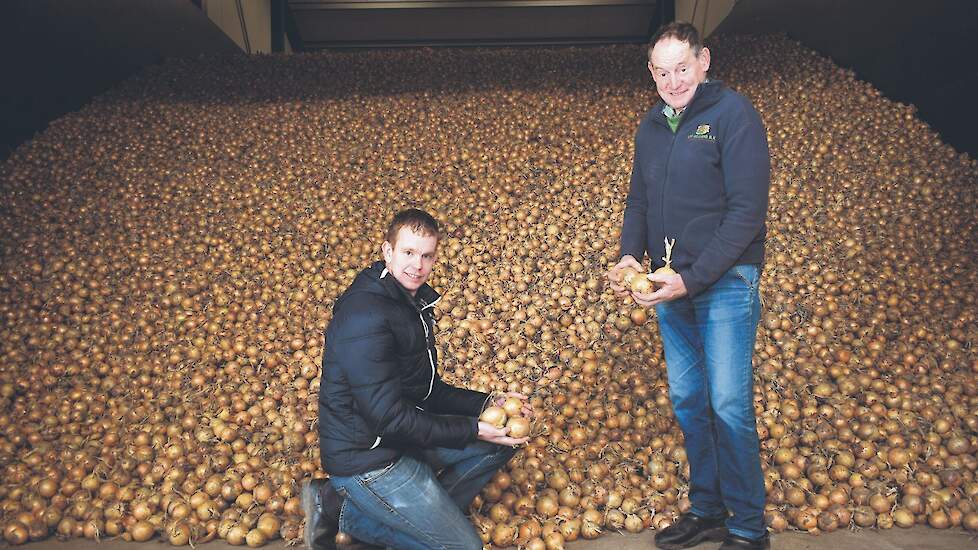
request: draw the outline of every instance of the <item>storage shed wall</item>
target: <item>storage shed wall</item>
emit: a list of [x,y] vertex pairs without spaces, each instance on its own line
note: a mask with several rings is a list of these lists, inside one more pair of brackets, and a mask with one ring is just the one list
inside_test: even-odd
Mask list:
[[51,120],[79,108],[95,96],[111,88],[143,67],[171,57],[191,57],[204,53],[239,53],[235,44],[210,21],[202,11],[187,0],[5,0],[0,6],[0,74],[4,75],[0,103],[0,160],[5,159],[14,147],[28,139]]
[[740,0],[716,32],[765,34],[784,33],[832,59],[841,66],[853,69],[860,79],[871,82],[889,98],[916,106],[922,119],[938,130],[944,140],[974,158],[978,158],[978,134],[972,129],[978,118],[978,102],[974,99],[978,81],[978,2],[955,0],[791,0]]

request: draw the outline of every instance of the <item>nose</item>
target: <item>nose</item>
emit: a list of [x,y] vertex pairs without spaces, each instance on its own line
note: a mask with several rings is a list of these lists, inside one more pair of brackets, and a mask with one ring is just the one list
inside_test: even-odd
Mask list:
[[670,88],[674,88],[677,87],[678,82],[678,78],[676,74],[674,73],[669,73],[668,77],[668,81]]

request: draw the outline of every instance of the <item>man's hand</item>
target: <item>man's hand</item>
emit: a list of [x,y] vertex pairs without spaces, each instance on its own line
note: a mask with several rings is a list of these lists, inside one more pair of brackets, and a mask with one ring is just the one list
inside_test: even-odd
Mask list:
[[526,443],[529,437],[519,438],[513,438],[508,436],[509,428],[498,428],[485,422],[479,421],[478,426],[479,430],[478,439],[500,445],[512,447]]
[[681,276],[677,273],[673,274],[657,274],[653,273],[648,275],[649,280],[656,284],[661,286],[658,290],[648,293],[637,293],[633,292],[632,296],[636,303],[645,307],[651,307],[661,303],[666,302],[680,298],[687,294],[686,288]]
[[619,297],[623,298],[629,294],[629,291],[622,280],[622,270],[628,267],[630,267],[641,273],[645,270],[642,266],[632,255],[624,255],[621,260],[606,273],[606,277],[609,282],[609,286],[615,293]]
[[515,398],[522,401],[521,412],[521,416],[531,421],[535,416],[534,411],[528,400],[528,397],[523,394],[515,392],[502,392],[500,393],[494,393],[490,403],[495,406],[501,407],[507,398]]

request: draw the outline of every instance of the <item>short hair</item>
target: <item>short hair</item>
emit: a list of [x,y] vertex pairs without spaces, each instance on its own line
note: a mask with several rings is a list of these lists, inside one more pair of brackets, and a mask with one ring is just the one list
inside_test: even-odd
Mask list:
[[652,50],[657,43],[663,40],[671,38],[687,43],[692,49],[695,56],[698,56],[703,47],[703,43],[699,33],[695,26],[687,22],[675,21],[661,26],[651,38],[648,44],[647,53],[649,60],[651,59]]
[[441,238],[438,223],[431,215],[424,211],[416,208],[410,208],[398,212],[392,219],[388,227],[386,235],[386,239],[392,246],[395,244],[398,233],[402,227],[407,227],[414,231],[424,236],[434,236],[437,240]]

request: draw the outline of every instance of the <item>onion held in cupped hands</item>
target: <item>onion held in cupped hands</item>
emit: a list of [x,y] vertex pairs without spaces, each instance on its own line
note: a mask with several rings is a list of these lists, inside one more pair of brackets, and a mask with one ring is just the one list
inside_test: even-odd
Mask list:
[[647,275],[631,267],[625,267],[620,270],[613,270],[608,274],[609,279],[615,282],[619,282],[623,284],[625,288],[633,292],[645,293],[651,290],[652,286],[651,282],[647,279]]
[[510,397],[505,400],[501,406],[491,406],[486,408],[479,417],[480,421],[490,424],[498,428],[507,428],[509,437],[520,439],[528,436],[531,428],[531,424],[530,420],[522,416],[523,401],[514,397]]
[[521,414],[523,406],[523,401],[515,397],[509,397],[502,403],[501,407],[509,417],[518,416]]
[[646,275],[642,274],[634,277],[629,285],[630,290],[635,293],[644,294],[648,293],[653,290],[653,286],[652,281],[649,280]]
[[506,425],[507,417],[506,411],[502,407],[496,406],[490,406],[483,411],[479,419],[498,428],[502,428]]
[[638,293],[645,293],[650,292],[653,288],[651,281],[649,281],[646,274],[632,267],[625,267],[619,270],[613,269],[608,273],[608,279],[616,283],[622,284],[626,290]]
[[613,281],[623,283],[627,288],[631,283],[640,272],[631,267],[625,267],[619,270],[611,270],[608,274],[608,278]]
[[655,270],[652,274],[659,275],[675,275],[677,272],[671,268],[671,256],[673,248],[675,244],[675,239],[670,240],[666,238],[664,238],[666,254],[662,259],[665,263],[665,265]]
[[656,269],[653,273],[657,275],[672,275],[678,273],[669,266],[663,266],[663,267]]
[[509,430],[508,435],[513,438],[520,439],[528,436],[530,432],[530,421],[522,416],[513,416],[507,421],[506,426]]

